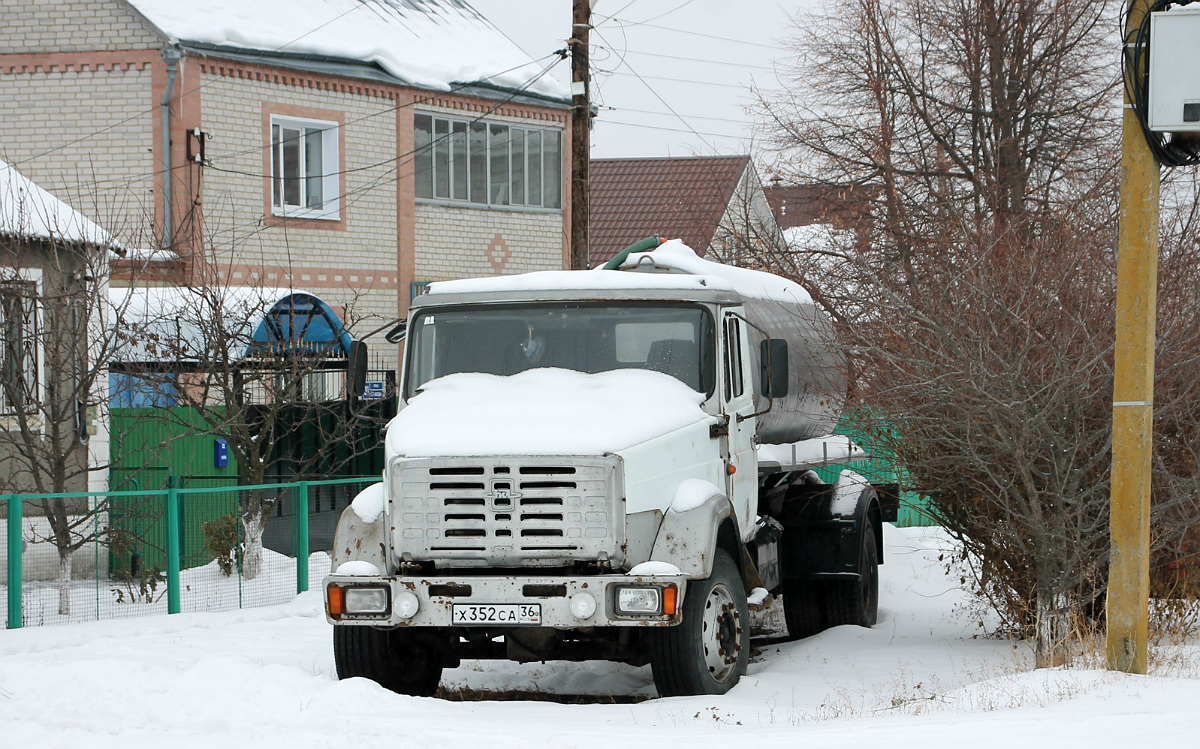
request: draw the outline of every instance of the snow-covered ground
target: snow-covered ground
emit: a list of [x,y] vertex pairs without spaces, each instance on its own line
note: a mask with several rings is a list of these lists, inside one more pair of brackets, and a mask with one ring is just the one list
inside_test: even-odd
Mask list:
[[[321,614],[319,593],[311,592],[279,606],[222,613],[178,615],[4,632],[0,637],[0,746],[288,746],[506,747],[737,746],[955,746],[1188,746],[1200,729],[1200,646],[1178,646],[1152,676],[1133,676],[1088,669],[1031,671],[1027,645],[981,638],[977,619],[965,614],[966,597],[938,560],[948,543],[937,529],[889,529],[882,583],[880,623],[872,630],[844,626],[802,641],[763,644],[743,681],[726,696],[656,699],[649,669],[599,664],[473,662],[445,673],[443,687],[453,692],[512,690],[561,695],[591,695],[590,704],[559,704],[543,701],[457,701],[401,697],[360,678],[339,683],[334,676],[329,629]],[[778,623],[778,612],[770,611],[767,624]]]

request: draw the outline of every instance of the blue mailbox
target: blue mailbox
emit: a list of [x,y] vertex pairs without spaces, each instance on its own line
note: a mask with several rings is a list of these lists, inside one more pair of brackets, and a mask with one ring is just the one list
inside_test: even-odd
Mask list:
[[216,438],[214,441],[214,467],[220,469],[227,468],[229,464],[229,446],[227,440],[223,438]]

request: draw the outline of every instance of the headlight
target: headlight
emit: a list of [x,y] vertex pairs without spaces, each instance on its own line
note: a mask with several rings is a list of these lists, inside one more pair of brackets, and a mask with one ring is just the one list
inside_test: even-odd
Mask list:
[[624,614],[656,614],[661,613],[661,595],[659,587],[623,587],[617,590],[616,607],[618,612]]
[[376,587],[345,587],[344,592],[344,603],[346,614],[353,614],[382,615],[388,613],[388,592],[386,588]]

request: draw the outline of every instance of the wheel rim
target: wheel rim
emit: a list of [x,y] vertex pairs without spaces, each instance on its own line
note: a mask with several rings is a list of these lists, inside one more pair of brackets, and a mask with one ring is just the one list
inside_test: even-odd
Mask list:
[[725,682],[736,670],[742,647],[742,629],[739,612],[732,593],[726,585],[718,583],[710,591],[705,601],[702,638],[705,663],[711,676],[718,682]]

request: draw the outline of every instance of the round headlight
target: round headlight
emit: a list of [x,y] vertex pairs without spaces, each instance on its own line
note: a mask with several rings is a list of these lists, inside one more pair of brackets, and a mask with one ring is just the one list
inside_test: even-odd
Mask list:
[[570,611],[576,618],[583,619],[588,619],[596,612],[596,600],[590,593],[579,593],[571,597],[570,602]]
[[394,600],[394,611],[399,617],[407,619],[412,618],[418,612],[420,605],[419,599],[414,593],[407,591],[403,591],[396,594]]

